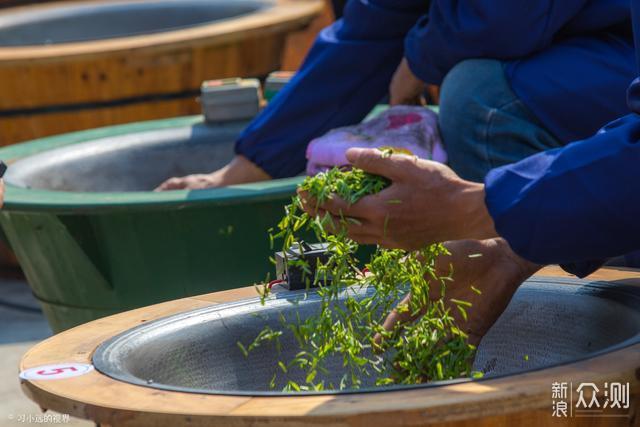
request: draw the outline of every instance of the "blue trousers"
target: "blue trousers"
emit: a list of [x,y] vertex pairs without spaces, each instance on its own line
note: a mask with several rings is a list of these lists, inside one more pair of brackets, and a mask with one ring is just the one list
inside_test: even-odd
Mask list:
[[442,137],[452,169],[463,178],[471,181],[482,182],[488,171],[496,167],[515,162],[544,150],[560,147],[564,144],[549,132],[513,92],[505,75],[502,61],[487,59],[472,59],[461,62],[450,71],[443,82],[440,93],[440,115],[439,124]]

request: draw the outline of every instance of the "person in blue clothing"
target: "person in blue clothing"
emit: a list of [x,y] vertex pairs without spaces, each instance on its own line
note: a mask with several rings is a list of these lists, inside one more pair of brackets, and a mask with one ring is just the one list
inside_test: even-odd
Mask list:
[[[445,165],[401,155],[383,156],[375,150],[353,149],[346,154],[353,166],[390,178],[392,185],[376,195],[366,197],[351,206],[336,197],[318,208],[337,217],[347,216],[358,220],[348,223],[349,235],[357,241],[410,250],[435,242],[445,242],[453,254],[440,261],[442,269],[452,263],[454,267],[453,285],[448,285],[449,296],[478,300],[468,326],[470,335],[481,337],[496,320],[521,282],[545,264],[559,264],[570,273],[585,276],[601,266],[608,258],[640,250],[640,83],[637,77],[628,89],[628,114],[608,124],[592,136],[555,149],[533,155],[513,164],[492,169],[481,184],[461,178]],[[640,58],[640,0],[632,0],[632,7],[636,44],[636,58]],[[388,324],[411,320],[411,314],[394,312],[387,319]],[[474,297],[467,284],[472,284],[483,291],[482,297]],[[306,200],[307,211],[315,213],[314,201]],[[402,200],[400,204],[390,204],[388,200]],[[481,253],[479,259],[467,255]]]
[[624,91],[634,76],[633,47],[628,0],[502,0],[366,0],[351,0],[346,5],[343,18],[322,31],[294,79],[248,127],[237,141],[235,158],[229,165],[212,173],[171,179],[159,186],[162,190],[207,188],[297,175],[305,169],[305,150],[308,142],[334,128],[359,122],[389,92],[391,104],[414,103],[428,85],[440,86],[440,129],[452,168],[463,178],[480,182],[491,168],[514,162],[537,152],[562,146],[571,141],[584,138],[625,111]]

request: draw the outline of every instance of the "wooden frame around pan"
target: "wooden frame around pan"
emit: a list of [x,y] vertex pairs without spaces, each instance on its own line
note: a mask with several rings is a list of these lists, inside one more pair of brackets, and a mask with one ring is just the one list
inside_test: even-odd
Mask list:
[[10,7],[23,6],[35,3],[41,2],[41,3],[49,1],[55,1],[53,0],[0,0],[0,9]]
[[[103,426],[293,426],[323,425],[330,426],[400,426],[443,425],[448,427],[477,426],[544,426],[549,425],[640,426],[637,412],[640,407],[640,343],[628,348],[583,361],[515,376],[429,388],[364,394],[304,396],[294,397],[262,397],[203,395],[165,391],[118,382],[96,371],[72,379],[48,381],[21,381],[24,392],[42,408],[93,420]],[[96,347],[109,338],[144,322],[185,311],[255,296],[255,290],[251,287],[171,301],[101,319],[59,334],[37,345],[24,356],[20,366],[21,370],[49,364],[74,362],[89,363]],[[602,383],[616,381],[630,382],[631,400],[627,416],[615,418],[552,418],[551,384],[556,381]],[[596,272],[589,279],[618,282],[640,287],[640,271],[608,268]],[[558,267],[547,267],[539,275],[567,277]]]
[[[200,111],[195,98],[203,80],[215,78],[264,76],[280,68],[282,53],[288,34],[305,28],[323,9],[323,0],[274,0],[274,5],[253,13],[194,27],[145,35],[41,46],[0,47],[0,145],[66,132],[128,122],[195,114]],[[67,4],[104,2],[100,0],[76,0],[32,5],[0,11],[0,15],[18,10],[45,9]]]

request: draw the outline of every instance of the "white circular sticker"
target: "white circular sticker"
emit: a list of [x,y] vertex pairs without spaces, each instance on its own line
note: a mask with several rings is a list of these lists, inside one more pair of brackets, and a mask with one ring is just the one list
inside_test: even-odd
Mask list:
[[93,365],[87,364],[70,363],[64,364],[45,365],[25,370],[20,373],[20,378],[27,380],[56,380],[70,378],[84,375],[90,372],[94,369]]

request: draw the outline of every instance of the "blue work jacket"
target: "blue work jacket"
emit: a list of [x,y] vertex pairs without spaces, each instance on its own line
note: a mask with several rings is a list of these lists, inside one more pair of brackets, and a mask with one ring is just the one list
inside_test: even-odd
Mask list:
[[[572,143],[565,147],[537,154],[515,164],[491,170],[486,178],[486,202],[499,234],[505,238],[516,252],[526,259],[543,264],[556,263],[564,264],[565,269],[579,275],[586,275],[601,264],[604,259],[640,250],[640,144],[640,79],[635,79],[629,88],[627,94],[629,114],[610,123],[592,137]],[[631,0],[636,44],[636,58],[640,58],[640,0]]]
[[628,0],[366,0],[350,0],[342,18],[321,32],[296,77],[247,128],[237,141],[236,152],[247,157],[276,179],[296,175],[305,169],[305,150],[308,142],[334,128],[359,122],[386,95],[392,75],[404,55],[413,72],[425,82],[439,84],[450,69],[462,60],[482,57],[503,60],[507,77],[514,91],[553,134],[566,143],[588,137],[605,124],[626,113],[625,89],[636,75]]

